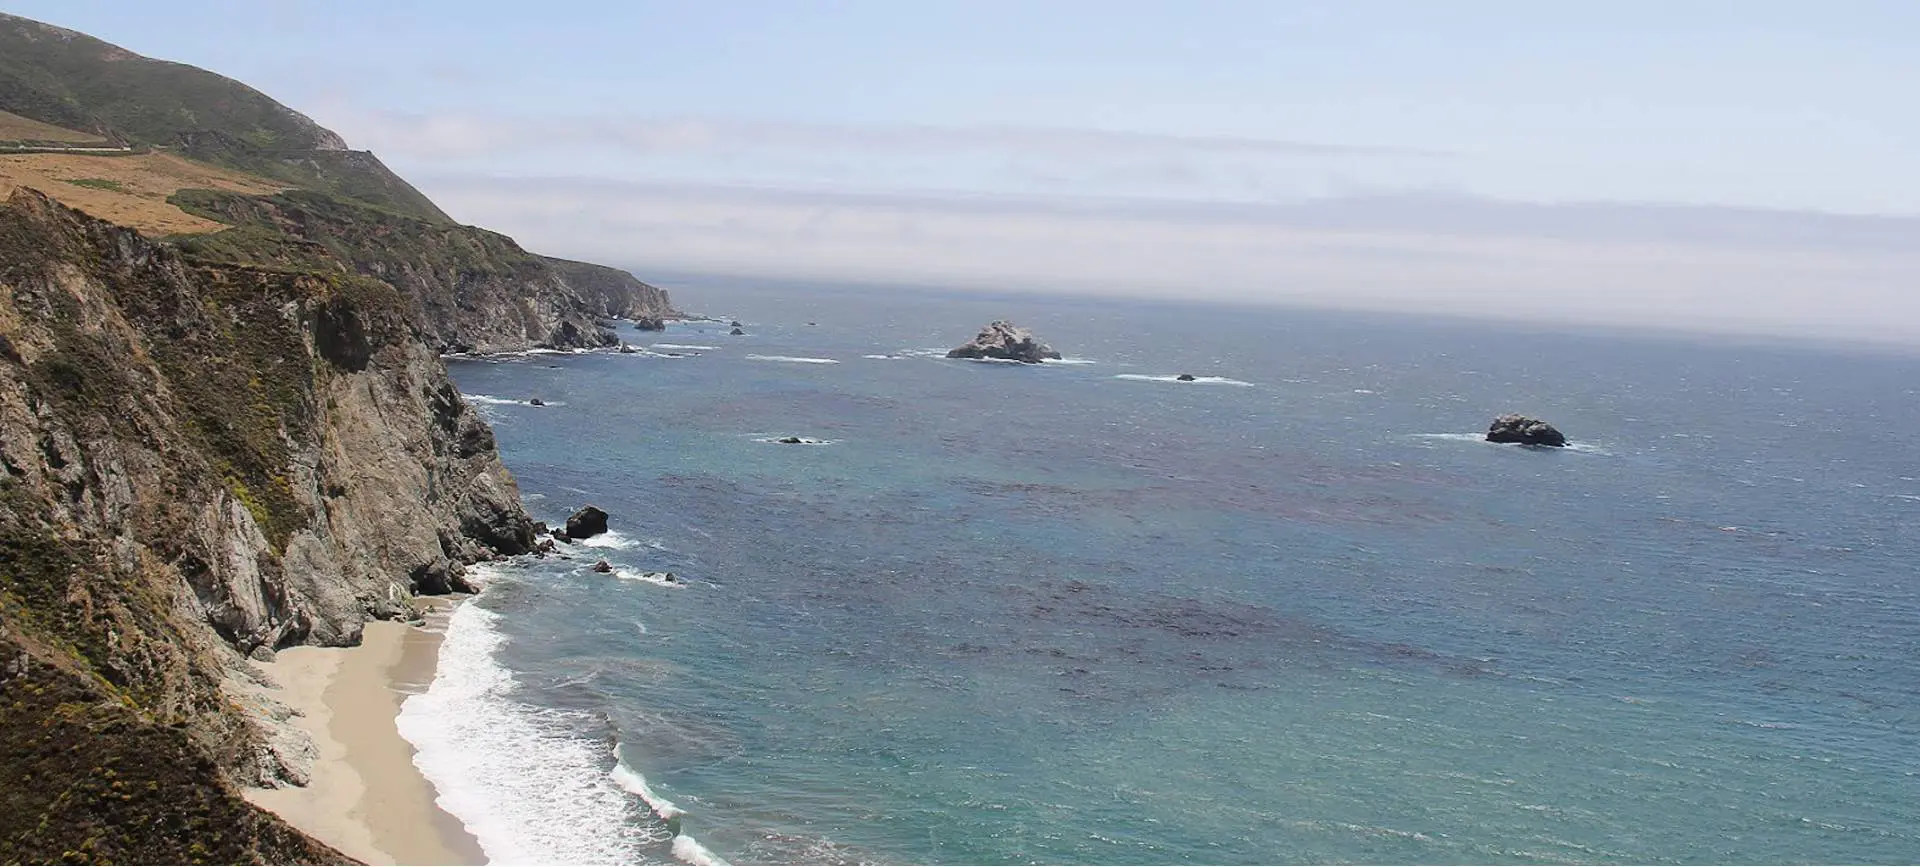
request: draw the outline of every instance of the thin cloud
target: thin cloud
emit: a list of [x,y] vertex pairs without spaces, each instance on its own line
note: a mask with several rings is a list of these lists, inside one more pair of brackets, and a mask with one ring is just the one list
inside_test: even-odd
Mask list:
[[1456,159],[1460,154],[1387,145],[1349,144],[1230,136],[1178,135],[1117,130],[1001,126],[863,125],[796,121],[723,118],[608,118],[585,116],[434,114],[360,110],[334,105],[326,118],[361,146],[396,153],[455,152],[464,155],[489,155],[595,147],[647,154],[780,149],[901,153],[1002,152],[1070,156],[1098,154],[1130,156],[1176,154],[1265,157],[1357,157]]
[[[510,179],[443,175],[418,178],[429,193],[459,217],[510,232],[533,249],[647,269],[1217,300],[1272,302],[1608,324],[1680,326],[1703,330],[1920,342],[1920,303],[1908,289],[1920,278],[1920,253],[1890,244],[1863,246],[1849,227],[1864,219],[1888,233],[1911,232],[1920,221],[1745,212],[1727,209],[1508,206],[1485,202],[1334,201],[1282,207],[826,193],[572,179]],[[1664,232],[1660,226],[1692,226],[1691,234]]]

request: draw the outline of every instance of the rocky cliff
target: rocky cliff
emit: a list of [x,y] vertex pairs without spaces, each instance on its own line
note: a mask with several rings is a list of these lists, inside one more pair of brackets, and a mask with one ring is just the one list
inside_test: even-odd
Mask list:
[[[273,750],[221,690],[243,653],[298,643],[353,644],[365,619],[406,615],[411,595],[462,587],[462,563],[530,548],[533,530],[487,428],[463,402],[428,341],[435,325],[400,285],[433,267],[399,268],[390,284],[364,276],[375,263],[334,260],[325,241],[309,242],[298,268],[190,255],[21,190],[0,209],[0,653],[0,781],[0,861],[303,862],[341,858],[238,799],[232,786],[286,773]],[[478,243],[460,234],[446,244]]]
[[170,199],[185,211],[235,226],[226,231],[180,239],[183,250],[200,259],[323,272],[340,267],[390,283],[417,307],[416,320],[435,349],[454,352],[496,352],[534,348],[586,348],[617,345],[618,337],[600,322],[604,316],[659,317],[674,314],[665,292],[612,268],[533,255],[506,236],[474,227],[430,221],[313,191],[291,191],[267,197],[206,190],[187,190]]

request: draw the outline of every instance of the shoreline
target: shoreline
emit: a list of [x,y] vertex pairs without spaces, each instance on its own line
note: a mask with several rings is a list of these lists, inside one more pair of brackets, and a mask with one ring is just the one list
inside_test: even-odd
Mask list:
[[311,738],[317,755],[306,787],[244,789],[248,801],[277,815],[310,836],[368,864],[485,864],[487,859],[478,842],[458,819],[436,805],[437,791],[414,764],[414,747],[399,734],[396,721],[405,697],[425,690],[433,680],[451,603],[426,599],[425,627],[378,621],[365,624],[361,645],[352,648],[294,647],[280,651],[273,662],[248,662],[279,686],[266,691],[298,713],[289,721]]

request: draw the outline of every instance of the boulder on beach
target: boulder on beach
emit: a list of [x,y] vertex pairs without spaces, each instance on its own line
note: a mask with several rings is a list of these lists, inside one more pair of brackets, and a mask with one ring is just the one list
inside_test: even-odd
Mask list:
[[1506,414],[1498,417],[1491,424],[1485,438],[1488,442],[1557,447],[1567,446],[1567,438],[1558,430],[1544,421],[1517,414]]
[[569,517],[566,522],[564,532],[567,538],[574,540],[588,538],[608,532],[608,514],[595,506],[587,505]]
[[996,320],[982,329],[971,342],[948,352],[946,357],[966,359],[996,359],[1017,361],[1025,363],[1037,363],[1047,359],[1060,359],[1062,354],[1035,340],[1031,332],[1004,320]]

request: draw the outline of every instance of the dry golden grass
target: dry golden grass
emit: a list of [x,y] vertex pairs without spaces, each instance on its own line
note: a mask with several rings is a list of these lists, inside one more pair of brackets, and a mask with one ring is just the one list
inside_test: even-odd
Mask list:
[[68,142],[77,144],[98,143],[104,141],[101,135],[76,131],[44,123],[0,110],[0,141],[31,141]]
[[15,187],[30,187],[90,215],[136,229],[151,236],[219,231],[225,225],[185,213],[165,200],[179,189],[216,189],[263,195],[286,187],[256,177],[189,161],[169,154],[151,153],[125,156],[95,156],[68,154],[0,154],[0,197],[9,196]]

